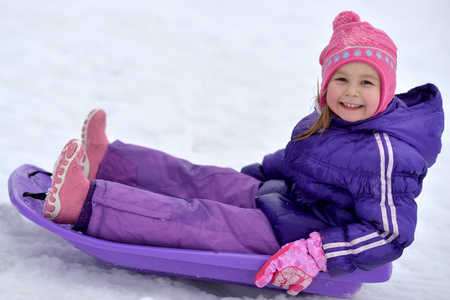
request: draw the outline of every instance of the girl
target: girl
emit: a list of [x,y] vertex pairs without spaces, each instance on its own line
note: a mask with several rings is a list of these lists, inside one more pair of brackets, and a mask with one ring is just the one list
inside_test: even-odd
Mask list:
[[363,21],[354,12],[341,12],[333,23],[334,31],[329,44],[321,53],[322,81],[315,111],[298,123],[286,148],[265,157],[262,163],[245,167],[241,172],[213,166],[199,166],[158,151],[116,141],[110,145],[105,134],[106,114],[101,110],[94,110],[86,120],[81,141],[73,140],[66,145],[55,165],[52,185],[47,194],[44,216],[56,222],[72,224],[74,229],[95,237],[124,243],[273,255],[256,275],[255,282],[260,288],[270,282],[288,289],[288,293],[295,295],[308,286],[319,271],[329,271],[332,277],[347,274],[358,268],[370,270],[397,259],[414,238],[417,210],[415,199],[420,193],[427,169],[434,164],[440,151],[443,126],[442,101],[437,87],[428,84],[395,96],[397,57],[395,44],[384,32]]

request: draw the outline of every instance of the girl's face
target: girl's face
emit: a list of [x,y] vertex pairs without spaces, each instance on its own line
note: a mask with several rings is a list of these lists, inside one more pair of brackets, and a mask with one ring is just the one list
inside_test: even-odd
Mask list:
[[369,118],[374,115],[380,103],[381,87],[381,81],[378,72],[368,64],[359,62],[353,62],[344,65],[333,74],[327,87],[326,101],[331,110],[339,117],[346,121],[353,122]]

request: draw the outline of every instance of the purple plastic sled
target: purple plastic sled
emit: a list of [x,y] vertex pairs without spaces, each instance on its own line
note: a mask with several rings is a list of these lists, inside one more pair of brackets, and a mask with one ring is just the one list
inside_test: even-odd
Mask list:
[[[20,213],[38,225],[62,237],[77,248],[94,257],[110,265],[134,271],[217,282],[255,287],[253,279],[260,268],[270,256],[253,254],[246,254],[154,247],[126,244],[107,241],[87,236],[73,230],[67,225],[58,225],[46,219],[42,216],[44,201],[31,197],[27,193],[37,194],[46,192],[51,184],[51,180],[48,174],[42,169],[32,165],[23,165],[14,171],[9,178],[8,185],[11,202],[16,206]],[[345,298],[353,298],[364,283],[372,283],[388,281],[392,272],[392,265],[388,264],[375,270],[369,271],[357,270],[350,274],[332,278],[326,273],[320,273],[313,282],[304,292]],[[273,289],[281,289],[269,284],[266,288]]]

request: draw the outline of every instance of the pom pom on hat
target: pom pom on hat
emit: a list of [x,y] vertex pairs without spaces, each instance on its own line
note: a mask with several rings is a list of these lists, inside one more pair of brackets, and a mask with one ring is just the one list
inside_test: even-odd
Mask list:
[[326,99],[324,92],[334,72],[345,64],[353,62],[361,62],[366,63],[373,67],[379,74],[381,82],[381,91],[380,104],[374,115],[377,115],[385,110],[394,97],[396,84],[397,54],[397,49],[394,43],[385,32],[374,27],[367,22],[362,22],[358,14],[351,11],[344,11],[339,14],[332,23],[333,27],[333,34],[328,45],[325,47],[320,56],[320,63],[322,67],[322,80],[320,92],[322,96],[318,101],[319,109],[325,105]]
[[354,12],[350,11],[343,11],[337,16],[333,22],[333,30],[336,30],[336,28],[342,25],[350,23],[359,22],[361,21],[359,15]]

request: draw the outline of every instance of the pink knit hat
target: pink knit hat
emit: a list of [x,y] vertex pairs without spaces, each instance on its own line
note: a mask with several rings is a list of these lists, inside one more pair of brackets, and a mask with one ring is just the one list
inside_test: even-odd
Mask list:
[[[350,11],[343,11],[335,19],[333,23],[333,29],[334,31],[329,44],[322,52],[320,58],[320,63],[322,67],[322,75],[321,94],[325,89],[335,71],[345,64],[352,62],[363,62],[368,64],[374,68],[379,74],[381,81],[381,93],[380,104],[374,115],[376,115],[384,111],[393,98],[395,93],[396,81],[397,57],[397,49],[394,43],[384,31],[375,28],[367,22],[361,22],[359,15]],[[319,106],[323,107],[326,101],[325,94],[319,100]]]

